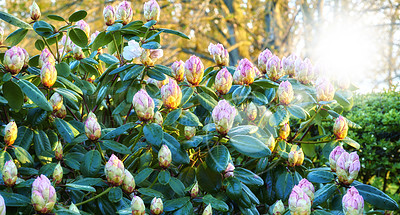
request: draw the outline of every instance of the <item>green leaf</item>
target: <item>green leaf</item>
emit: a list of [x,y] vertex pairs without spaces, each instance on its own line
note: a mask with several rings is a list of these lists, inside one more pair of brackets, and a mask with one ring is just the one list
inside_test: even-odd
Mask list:
[[115,152],[123,154],[130,154],[131,152],[131,150],[126,146],[116,141],[110,140],[103,140],[102,143],[105,147]]
[[27,29],[32,29],[31,25],[30,25],[27,23],[12,15],[2,11],[0,11],[0,19],[4,20],[4,21],[9,23],[20,28]]
[[182,106],[186,104],[192,96],[194,92],[193,87],[182,87],[182,97],[180,106]]
[[28,150],[30,147],[31,143],[33,139],[33,131],[29,128],[25,126],[20,126],[19,128],[18,126],[18,131],[17,138],[14,143],[14,146],[20,146],[26,150]]
[[169,172],[165,170],[161,170],[158,175],[158,179],[159,183],[162,183],[160,184],[164,185],[168,184],[171,178],[171,176]]
[[359,148],[360,150],[360,144],[352,139],[348,137],[345,138],[341,140],[341,141],[349,145],[358,150]]
[[108,27],[107,26],[107,31],[110,32],[118,31],[119,30],[123,27],[123,24],[121,23],[116,23],[112,25]]
[[76,22],[83,19],[87,16],[87,12],[84,10],[80,10],[78,11],[77,11],[70,15],[68,19],[70,23],[71,22]]
[[308,115],[308,114],[304,109],[299,106],[295,105],[290,105],[289,107],[288,105],[288,110],[291,114],[292,115],[297,118],[300,119],[306,119]]
[[53,20],[60,21],[64,21],[66,20],[62,17],[57,15],[47,15],[48,18]]
[[399,207],[396,201],[395,201],[386,194],[380,190],[372,186],[363,184],[358,184],[353,186],[358,190],[360,194],[364,199],[365,201],[378,208],[388,210],[397,210],[400,208]]
[[109,132],[100,139],[113,139],[122,134],[126,131],[136,126],[136,124],[134,123],[128,123],[126,124],[121,126],[117,128],[116,128]]
[[188,36],[181,32],[175,30],[160,28],[157,30],[161,30],[164,32],[162,33],[167,33],[176,35],[185,39],[190,39]]
[[270,118],[269,122],[271,126],[278,126],[282,125],[288,121],[290,116],[287,110],[284,108],[280,106],[279,106],[277,110]]
[[65,98],[70,99],[68,100],[73,101],[77,103],[79,102],[79,101],[74,91],[64,88],[53,88],[54,90],[55,91],[60,94]]
[[111,65],[115,63],[117,63],[120,61],[114,56],[106,53],[102,53],[104,54],[99,55],[99,59],[106,63]]
[[170,150],[172,155],[172,158],[173,162],[180,164],[188,164],[190,161],[189,157],[186,151],[181,148],[181,144],[172,136],[169,134],[165,132],[164,133],[163,144],[166,144]]
[[21,89],[18,85],[11,81],[8,81],[3,84],[3,95],[6,100],[7,100],[10,107],[15,110],[20,110],[24,102],[24,96]]
[[185,187],[183,183],[178,179],[173,177],[172,176],[169,182],[169,184],[173,191],[177,194],[179,195],[177,196],[184,196],[185,192],[184,194]]
[[153,145],[160,147],[163,139],[163,132],[162,127],[155,123],[150,123],[152,124],[145,125],[143,129],[144,137],[145,135],[146,141],[147,141]]
[[70,127],[69,123],[65,121],[64,120],[59,118],[55,118],[54,123],[56,127],[60,134],[67,143],[71,143],[74,138],[74,134],[71,128]]
[[159,81],[162,81],[166,79],[166,76],[162,73],[159,72],[152,69],[148,69],[150,70],[147,70],[147,74],[149,77]]
[[108,198],[111,202],[115,203],[119,202],[122,198],[123,196],[122,189],[119,187],[115,187],[111,188],[111,189],[108,194]]
[[264,185],[264,182],[262,178],[249,170],[239,167],[238,167],[234,169],[234,176],[240,180],[243,183],[250,186],[260,186]]
[[2,150],[4,151],[0,151],[0,165],[1,169],[0,167],[1,171],[2,169],[3,168],[5,163],[10,160],[12,160],[12,158],[10,154],[6,151]]
[[39,39],[37,40],[36,40],[35,44],[35,48],[40,51],[42,51],[45,47],[45,42],[44,44],[43,40]]
[[231,137],[230,141],[229,141],[232,146],[239,152],[250,157],[257,158],[261,158],[270,156],[271,152],[270,150],[264,143],[257,139],[251,136],[245,135],[238,135]]
[[84,157],[84,161],[81,163],[80,168],[81,171],[84,176],[88,176],[91,177],[96,176],[100,169],[101,165],[101,157],[100,153],[96,150],[92,150],[88,152],[87,152]]
[[83,30],[76,28],[74,28],[70,30],[69,36],[72,42],[77,45],[83,48],[87,46],[88,42],[88,38]]
[[110,72],[109,75],[113,75],[124,71],[129,69],[135,65],[133,64],[129,64],[122,66],[115,69]]
[[22,207],[27,206],[31,204],[31,199],[23,195],[16,193],[12,193],[4,192],[0,191],[1,196],[4,198],[5,204],[8,207]]
[[229,130],[228,135],[231,137],[238,135],[243,135],[252,134],[256,132],[257,132],[258,128],[257,126],[251,125],[241,125],[236,127],[235,127]]
[[279,175],[277,180],[275,189],[278,199],[280,199],[283,201],[284,201],[288,198],[291,191],[294,186],[293,178],[289,172],[285,171]]
[[184,205],[190,201],[190,198],[188,197],[183,197],[181,198],[177,198],[165,201],[164,204],[164,211],[167,212],[174,211],[178,209],[183,207]]
[[212,208],[213,208],[219,211],[226,212],[230,209],[229,208],[227,204],[223,201],[215,198],[213,196],[209,194],[205,195],[202,200],[206,205],[211,204]]
[[240,105],[243,101],[245,101],[248,96],[250,95],[251,91],[251,87],[249,86],[240,86],[234,90],[232,94],[232,98],[236,105]]
[[314,172],[310,172],[307,176],[307,178],[310,182],[319,183],[328,183],[334,180],[334,176],[331,172],[323,171],[312,171]]
[[135,66],[130,69],[125,75],[123,79],[123,81],[125,81],[137,78],[143,71],[146,68],[143,66],[138,66],[140,65],[136,66]]
[[214,171],[218,172],[222,173],[221,172],[225,171],[226,167],[227,167],[229,162],[230,156],[229,150],[223,145],[217,145],[210,149],[207,155],[206,159],[206,163],[208,167]]
[[334,194],[337,189],[336,185],[334,184],[327,184],[315,192],[314,197],[315,195],[315,198],[313,202],[313,206],[316,206],[323,203]]
[[186,126],[191,126],[193,127],[202,126],[202,124],[199,120],[197,116],[193,113],[189,111],[184,111],[182,116],[181,117],[179,121],[180,124]]
[[92,192],[96,192],[96,189],[90,186],[85,185],[81,185],[72,183],[68,183],[70,184],[67,184],[64,186],[69,187],[79,190],[80,190]]
[[225,180],[227,181],[226,188],[226,192],[230,199],[235,200],[239,199],[242,195],[242,185],[238,178],[232,177],[230,177]]
[[26,29],[20,28],[13,32],[9,35],[7,37],[5,41],[5,43],[10,44],[10,46],[15,46],[21,42],[25,37],[28,32],[28,29]]
[[140,188],[139,187],[138,192],[146,196],[155,197],[162,198],[164,197],[162,193],[156,190],[149,188]]
[[172,73],[172,69],[166,66],[157,64],[152,68],[155,70],[171,77],[173,77]]
[[152,41],[150,42],[148,42],[142,45],[141,47],[144,49],[160,49],[161,47],[161,46],[158,42]]
[[18,82],[19,85],[22,90],[36,105],[44,110],[49,111],[53,111],[53,109],[49,102],[48,102],[46,98],[43,94],[35,85],[30,82],[26,80],[20,79]]
[[204,92],[203,92],[199,94],[198,93],[197,97],[201,105],[206,109],[211,112],[218,103],[213,97],[208,94]]
[[276,83],[270,80],[266,79],[259,79],[255,81],[251,84],[254,85],[259,86],[263,88],[275,88],[279,87],[279,84]]
[[[106,34],[106,32],[102,31],[104,32],[100,32],[99,34],[92,43],[91,45],[93,50],[97,50],[102,47],[110,43],[112,40],[113,39],[111,34]],[[113,59],[112,57],[111,60]],[[111,59],[106,59],[109,60]]]
[[39,173],[40,174],[42,174],[46,176],[46,177],[50,177],[52,175],[57,164],[55,163],[49,163],[45,165],[40,168]]
[[41,20],[42,21],[38,21],[33,24],[33,28],[37,34],[39,34],[41,36],[47,37],[51,36],[53,32],[53,28],[50,24],[46,22]]
[[51,160],[51,157],[50,159],[46,156],[42,156],[42,155],[45,151],[49,151],[53,150],[51,148],[50,142],[47,135],[44,131],[40,130],[38,131],[34,131],[34,147],[36,155],[37,156],[38,156],[41,161],[46,162],[49,160]]
[[146,168],[142,170],[135,176],[135,181],[138,185],[147,179],[153,171],[153,169],[151,168]]
[[255,104],[260,105],[265,105],[269,103],[267,96],[262,93],[255,91],[251,92],[251,93],[253,96],[252,100]]
[[149,21],[143,25],[144,27],[149,28],[156,24],[158,22],[155,20],[151,20]]
[[32,166],[33,164],[33,159],[31,155],[30,155],[28,151],[27,152],[24,148],[17,146],[15,146],[14,151],[16,157],[21,164],[25,166]]
[[162,123],[165,125],[173,125],[179,118],[182,112],[182,109],[180,108],[174,110],[169,113],[168,114],[165,118],[164,122]]
[[55,65],[57,72],[58,75],[60,75],[64,77],[68,77],[70,74],[70,69],[69,65],[65,62],[61,62],[61,63]]

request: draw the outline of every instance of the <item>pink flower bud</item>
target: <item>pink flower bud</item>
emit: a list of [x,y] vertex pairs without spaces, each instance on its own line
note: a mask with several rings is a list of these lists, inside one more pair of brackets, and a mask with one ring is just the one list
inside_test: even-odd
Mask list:
[[301,59],[297,59],[295,63],[296,78],[302,83],[304,84],[308,84],[315,79],[315,75],[313,66],[311,62],[307,57],[303,62]]
[[48,88],[52,87],[55,83],[57,79],[57,71],[54,65],[49,62],[47,62],[42,66],[40,75],[41,81],[42,85]]
[[333,172],[336,172],[336,167],[337,161],[340,156],[344,151],[345,153],[345,150],[340,146],[338,146],[334,148],[331,152],[329,156],[329,160],[331,169]]
[[342,76],[337,77],[337,81],[336,82],[338,87],[343,90],[347,90],[350,86],[350,78],[349,80],[348,76],[344,75],[340,75]]
[[4,40],[4,30],[1,26],[0,28],[0,45],[2,45]]
[[155,105],[153,100],[144,89],[142,89],[136,93],[133,98],[133,103],[134,109],[138,117],[141,121],[147,121],[152,119],[154,115],[154,111]]
[[212,208],[211,204],[208,204],[206,208],[204,210],[202,214],[203,215],[212,215]]
[[21,48],[17,46],[13,46],[13,47],[5,52],[4,59],[3,63],[7,71],[14,75],[19,73],[24,66],[25,62],[25,54],[22,48]]
[[34,0],[32,4],[30,7],[30,15],[31,19],[35,21],[39,19],[41,15],[40,9],[36,2]]
[[131,3],[125,0],[126,1],[121,2],[116,9],[116,19],[118,20],[122,20],[122,24],[125,25],[129,23],[132,20],[133,16],[133,12],[131,7]]
[[85,32],[86,36],[89,37],[90,33],[90,27],[88,23],[83,20],[79,20],[76,24],[78,28]]
[[10,160],[5,163],[3,168],[2,171],[3,180],[6,186],[7,186],[11,187],[15,185],[17,179],[17,175],[18,173],[17,168],[13,160]]
[[[91,34],[90,38],[90,42],[93,42],[100,33],[97,29],[95,32]],[[101,50],[101,46],[99,49],[98,47],[98,51]]]
[[317,100],[320,101],[329,101],[333,100],[335,92],[335,90],[333,86],[327,79],[323,78],[319,78],[316,83],[316,88]]
[[195,183],[190,191],[190,194],[191,198],[194,198],[198,196],[199,190],[198,182],[196,180],[196,183]]
[[342,199],[343,213],[346,215],[352,215],[359,214],[363,214],[364,208],[364,201],[363,197],[359,194],[358,190],[354,187],[351,187],[343,197]]
[[289,166],[293,167],[295,166],[299,166],[303,164],[304,159],[304,155],[303,150],[296,145],[293,145],[290,152],[288,156],[288,162]]
[[18,128],[15,122],[16,121],[10,121],[6,126],[4,130],[5,136],[4,134],[4,139],[5,145],[10,146],[14,143],[17,137],[18,132]]
[[216,64],[220,66],[228,66],[229,64],[229,56],[228,52],[224,47],[223,45],[218,43],[219,44],[213,45],[215,44],[210,43],[208,47],[208,52],[209,50],[210,55],[212,55]]
[[128,46],[125,46],[122,54],[125,59],[130,61],[131,60],[135,58],[139,58],[140,57],[142,53],[142,49],[139,44],[139,43],[134,40],[130,40],[128,43]]
[[203,64],[199,58],[193,55],[185,62],[185,75],[188,82],[194,86],[196,86],[202,81],[204,73],[204,66]]
[[289,208],[290,211],[292,215],[307,215],[311,214],[311,202],[309,198],[302,188],[301,188],[297,185],[296,184],[293,188],[288,200]]
[[250,102],[247,106],[246,110],[246,114],[248,118],[250,121],[254,121],[256,119],[257,115],[257,108],[253,102]]
[[236,80],[235,84],[249,85],[249,84],[253,83],[255,76],[255,70],[253,64],[247,59],[245,58],[241,60],[240,59],[239,64],[234,74],[234,81],[236,75]]
[[184,80],[184,75],[185,71],[184,66],[184,62],[181,60],[177,61],[175,61],[171,66],[172,71],[172,75],[178,83]]
[[278,94],[278,96],[280,104],[284,105],[288,105],[289,104],[293,101],[294,97],[294,92],[291,83],[288,81],[284,81],[280,83],[277,94]]
[[62,181],[63,175],[63,170],[60,164],[60,161],[56,166],[53,172],[53,180],[54,180],[56,184],[58,184]]
[[120,186],[123,182],[125,176],[124,165],[122,161],[117,158],[113,153],[110,158],[106,164],[104,170],[108,183],[112,184],[114,186]]
[[67,115],[66,108],[63,104],[59,110],[55,112],[55,115],[59,118],[64,119],[66,116]]
[[135,182],[134,178],[130,172],[126,169],[125,168],[124,173],[125,175],[122,186],[123,190],[128,193],[132,193],[134,190],[136,185]]
[[152,214],[158,215],[162,213],[163,211],[163,203],[161,199],[162,198],[157,198],[155,196],[151,202],[150,209]]
[[97,121],[97,119],[96,115],[92,112],[90,112],[85,122],[85,133],[86,135],[89,139],[94,141],[100,138],[101,136],[101,129],[100,125]]
[[348,130],[348,125],[347,121],[343,116],[339,116],[336,120],[335,123],[333,127],[333,131],[337,139],[343,139],[347,136]]
[[55,65],[55,59],[53,55],[51,53],[47,48],[47,47],[43,49],[40,55],[39,60],[39,67],[41,67],[46,63],[48,62],[54,65]]
[[279,131],[279,137],[283,140],[287,139],[287,138],[290,134],[290,130],[291,132],[290,128],[289,123],[284,123],[286,124],[282,125]]
[[80,60],[84,58],[85,58],[82,48],[78,46],[75,46],[73,49],[73,55],[76,60]]
[[28,52],[24,49],[22,49],[22,51],[24,54],[24,64],[23,68],[27,68],[29,63],[29,56]]
[[315,189],[312,183],[308,181],[308,180],[304,178],[304,179],[301,180],[298,185],[307,195],[310,199],[311,202],[313,202],[314,198]]
[[59,43],[59,45],[64,46],[65,48],[65,52],[67,53],[71,51],[72,51],[75,46],[75,44],[73,44],[73,43],[70,39],[70,38],[65,35],[64,35]]
[[284,204],[283,204],[282,200],[279,200],[274,204],[273,209],[273,215],[283,215],[285,210]]
[[233,165],[230,163],[229,163],[225,170],[224,175],[225,178],[232,177],[234,176],[234,169],[235,169],[234,165]]
[[268,76],[268,78],[272,80],[273,81],[275,81],[279,79],[284,75],[283,72],[281,64],[281,60],[275,55],[270,58],[269,59],[266,66],[266,72]]
[[227,134],[230,129],[231,129],[237,112],[236,111],[235,107],[230,105],[226,100],[220,100],[217,105],[218,106],[215,106],[212,112],[212,117],[215,124],[216,129],[220,134],[225,135]]
[[55,145],[53,150],[55,153],[55,158],[58,160],[62,160],[63,156],[63,148],[61,142],[62,141],[58,141]]
[[274,151],[276,144],[275,138],[271,135],[266,141],[265,144],[270,150],[272,152]]
[[222,68],[217,74],[215,80],[215,88],[221,95],[225,95],[226,94],[230,91],[232,84],[233,79],[231,74],[226,68]]
[[189,126],[185,126],[184,130],[185,138],[188,140],[192,138],[192,137],[196,135],[196,127]]
[[131,205],[132,215],[145,215],[145,206],[143,201],[139,196],[135,196],[132,198]]
[[160,13],[160,7],[156,0],[151,0],[147,2],[145,2],[144,7],[144,16],[146,20],[147,21],[154,20],[158,22],[159,21]]
[[171,152],[167,145],[162,145],[158,153],[158,159],[160,167],[164,168],[168,168],[170,166],[172,159]]
[[44,175],[40,175],[40,176],[36,178],[32,185],[32,190],[31,201],[34,208],[37,212],[45,214],[51,212],[54,207],[57,198],[55,189],[54,188],[51,184],[48,178]]
[[49,101],[49,102],[52,106],[53,108],[53,112],[56,112],[61,109],[61,108],[63,104],[63,96],[56,92],[51,96],[51,97]]
[[164,106],[169,109],[175,109],[180,105],[182,96],[182,93],[180,88],[174,79],[170,78],[169,83],[161,87],[161,95]]
[[107,26],[110,26],[114,24],[115,22],[115,12],[113,6],[109,5],[105,7],[103,11],[104,21],[105,21]]
[[258,67],[260,71],[264,74],[266,73],[266,66],[269,59],[270,58],[274,55],[272,53],[269,49],[265,49],[264,51],[259,54],[258,59]]
[[287,57],[283,57],[281,62],[282,68],[285,74],[289,75],[289,77],[294,77],[295,73],[295,63],[298,58],[295,54],[292,54]]
[[0,194],[0,215],[6,215],[6,207],[4,199]]
[[161,113],[158,111],[154,114],[153,122],[154,120],[154,124],[155,123],[159,125],[162,126],[163,122],[163,118]]
[[346,185],[350,185],[357,177],[360,169],[360,164],[359,157],[356,152],[349,153],[345,151],[341,154],[337,160],[336,165],[336,172],[340,182]]

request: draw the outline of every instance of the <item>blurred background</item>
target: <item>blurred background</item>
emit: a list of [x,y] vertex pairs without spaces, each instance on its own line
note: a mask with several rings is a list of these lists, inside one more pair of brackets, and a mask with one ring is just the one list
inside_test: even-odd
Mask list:
[[[161,42],[164,50],[163,64],[169,64],[178,59],[186,60],[190,55],[194,54],[202,58],[206,66],[212,65],[212,59],[207,50],[210,42],[223,44],[229,51],[231,65],[236,65],[241,58],[248,58],[255,63],[259,53],[268,48],[280,57],[293,53],[303,57],[309,57],[313,63],[320,63],[324,65],[328,74],[332,76],[340,76],[347,75],[360,87],[359,92],[363,93],[392,88],[400,82],[399,59],[400,50],[399,11],[400,1],[390,0],[239,0],[158,0],[161,7],[161,20],[158,25],[181,31],[191,37],[190,41],[179,38],[175,36],[164,35]],[[118,5],[120,1],[94,0],[35,0],[41,9],[42,19],[47,20],[46,15],[55,14],[66,17],[77,10],[84,9],[88,11],[87,21],[92,31],[105,29],[102,12],[106,5]],[[30,21],[29,14],[29,7],[32,1],[16,0],[0,0],[0,9],[21,18],[26,21]],[[144,0],[131,0],[134,13],[134,19],[143,19],[143,6]],[[27,49],[29,53],[39,53],[34,47],[34,41],[33,34],[28,36],[20,45]],[[12,26],[0,21],[6,31],[6,35],[15,30]]]

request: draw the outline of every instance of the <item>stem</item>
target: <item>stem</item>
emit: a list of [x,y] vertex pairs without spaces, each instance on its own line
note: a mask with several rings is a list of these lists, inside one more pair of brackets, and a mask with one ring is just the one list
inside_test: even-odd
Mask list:
[[121,61],[122,57],[119,50],[118,46],[116,42],[114,34],[112,34],[114,44],[116,48],[118,56],[119,62],[120,60],[120,65],[122,65],[122,59]]
[[57,57],[51,49],[49,44],[48,44],[46,40],[42,35],[42,38],[45,44],[48,48],[51,53],[54,57],[56,60],[56,56]]
[[307,144],[317,144],[331,142],[331,140],[324,140],[322,141],[293,141],[294,143]]
[[295,135],[292,139],[293,140],[294,140],[298,137],[300,133],[304,131],[304,129],[306,129],[311,123],[320,111],[322,107],[322,105],[321,105],[316,112],[310,119],[307,124],[298,131],[297,131]]
[[[131,111],[133,107],[133,103],[130,107],[130,109],[129,109],[125,119],[123,123],[123,125],[125,125],[127,121],[129,114]],[[117,139],[117,142],[119,142],[121,135],[119,135]]]
[[[79,121],[79,120],[76,116],[67,105],[65,105],[66,109],[72,114],[75,119],[75,120]],[[82,121],[82,120],[81,119],[81,121]]]
[[99,141],[96,141],[96,146],[101,155],[102,158],[105,163],[107,162],[102,151]]
[[70,29],[68,29],[65,42],[62,53],[59,59],[58,58],[59,62],[60,63],[65,52],[65,50],[68,38],[69,38]]
[[[143,133],[143,125],[140,130],[139,131],[139,132],[135,139],[133,144],[131,145],[130,149],[133,149],[139,140],[141,136]],[[127,158],[129,155],[125,155],[122,160],[123,163]]]
[[108,188],[101,193],[89,199],[79,203],[75,204],[77,207],[81,205],[85,204],[98,198],[108,193],[112,188],[113,187],[110,187]]

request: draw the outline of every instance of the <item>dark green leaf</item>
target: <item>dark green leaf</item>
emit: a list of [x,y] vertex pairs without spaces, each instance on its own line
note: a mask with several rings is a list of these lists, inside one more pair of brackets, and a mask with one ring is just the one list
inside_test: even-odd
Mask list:
[[231,129],[230,130],[228,133],[229,136],[232,137],[238,135],[243,135],[252,134],[256,132],[257,132],[258,128],[257,126],[251,125],[241,125],[236,127],[235,127]]
[[18,85],[11,81],[8,81],[3,84],[3,94],[5,99],[7,100],[10,107],[15,110],[20,110],[24,102],[24,96],[21,89]]
[[310,172],[307,176],[307,178],[310,182],[319,183],[328,183],[334,180],[334,176],[331,172],[323,171],[312,171],[314,172]]
[[157,49],[161,48],[161,46],[158,42],[152,41],[147,43],[146,43],[141,46],[142,48],[147,49]]
[[48,102],[46,98],[43,94],[35,85],[28,81],[21,79],[20,79],[18,83],[24,93],[37,105],[44,110],[48,111],[52,111],[53,109],[49,102]]
[[70,15],[68,19],[70,23],[71,22],[76,22],[83,19],[87,16],[87,12],[84,10],[80,10],[78,11],[77,11]]
[[17,138],[14,143],[14,146],[20,146],[26,150],[28,150],[30,147],[31,143],[33,139],[33,131],[29,128],[25,126],[21,126],[19,127],[18,128],[18,133]]
[[111,65],[115,63],[118,63],[119,61],[116,57],[106,53],[102,53],[104,54],[99,55],[99,59],[106,63]]
[[202,198],[203,201],[206,205],[211,204],[212,208],[223,212],[227,212],[229,209],[228,205],[223,201],[215,198],[212,195],[208,194]]
[[27,152],[24,148],[17,146],[14,149],[14,151],[15,155],[20,163],[25,166],[32,166],[33,164],[33,159],[31,155],[30,155],[28,151]]
[[162,193],[156,190],[148,188],[140,188],[139,187],[138,192],[146,196],[155,197],[162,198],[164,197]]
[[169,172],[165,170],[161,170],[163,171],[160,171],[158,175],[158,179],[159,183],[163,184],[164,185],[168,184],[171,178],[171,176]]
[[198,93],[197,97],[201,105],[206,109],[211,112],[218,103],[213,97],[208,94],[204,92],[203,92],[199,94]]
[[202,125],[197,116],[193,113],[189,111],[184,111],[182,116],[181,117],[179,121],[179,123],[185,126],[194,126],[192,127],[202,126]]
[[181,32],[169,29],[165,29],[161,28],[158,30],[161,30],[165,33],[173,34],[181,37],[186,39],[190,39],[188,36]]
[[194,92],[193,87],[182,87],[182,97],[180,106],[182,106],[186,104],[192,96]]
[[166,79],[166,76],[164,74],[152,69],[148,69],[150,70],[147,70],[147,74],[149,77],[159,81],[162,81]]
[[313,202],[313,206],[316,206],[325,202],[326,202],[326,200],[332,196],[337,189],[336,185],[334,184],[327,184],[315,192],[314,197],[315,195],[315,198]]
[[84,157],[84,161],[81,163],[80,168],[81,171],[84,176],[90,176],[88,177],[96,176],[100,169],[101,165],[101,157],[100,153],[96,150],[92,150],[88,152],[87,152]]
[[251,136],[245,135],[238,135],[231,137],[230,141],[229,141],[232,146],[239,152],[250,157],[257,158],[267,157],[270,156],[271,152],[270,150],[264,143],[257,139]]
[[163,132],[162,127],[155,123],[150,123],[152,124],[145,125],[143,129],[143,132],[145,137],[148,142],[158,147],[160,147],[163,139]]
[[263,88],[276,88],[280,85],[270,80],[266,79],[259,79],[255,81],[251,84],[254,85],[259,86]]
[[173,177],[171,177],[169,183],[170,186],[175,193],[179,196],[184,196],[184,192],[185,188],[184,184],[178,179]]
[[230,199],[235,200],[239,199],[242,195],[242,185],[240,181],[236,178],[234,177],[230,177],[225,180],[227,181],[226,188],[226,192]]
[[225,171],[226,167],[227,167],[229,162],[230,156],[229,150],[223,145],[217,145],[210,149],[207,155],[206,159],[206,163],[208,167],[214,171],[218,172],[222,173],[221,172]]
[[77,45],[83,48],[87,46],[88,42],[88,38],[85,32],[82,30],[78,28],[74,28],[70,30],[69,36],[72,42]]
[[115,187],[111,188],[111,189],[108,194],[108,198],[111,202],[115,203],[119,202],[122,198],[123,195],[122,190],[120,187]]
[[21,207],[29,205],[31,202],[30,198],[27,197],[23,195],[17,193],[1,192],[0,193],[1,195],[4,199],[5,203],[7,206],[8,207]]
[[10,44],[10,46],[14,46],[20,43],[25,37],[28,32],[28,29],[26,29],[20,28],[13,32],[9,35],[7,37],[5,41],[5,43]]
[[380,190],[372,186],[363,184],[358,184],[354,186],[356,187],[356,188],[364,199],[365,201],[378,208],[388,210],[398,210],[399,208],[398,203],[391,198],[386,194]]
[[96,189],[90,186],[85,185],[73,184],[69,183],[71,184],[67,184],[64,186],[69,187],[79,190],[87,191],[92,192],[96,192]]
[[179,118],[182,112],[182,109],[180,108],[174,110],[169,113],[168,114],[165,118],[164,122],[162,123],[165,125],[173,125]]
[[113,139],[122,134],[126,131],[136,126],[136,124],[134,123],[128,123],[112,130],[102,137],[102,139]]
[[57,15],[47,15],[48,18],[53,20],[60,21],[64,21],[66,20],[62,17]]
[[293,178],[289,172],[285,171],[284,170],[278,177],[276,184],[275,190],[278,198],[283,200],[284,201],[288,198],[291,191],[294,186]]
[[183,197],[181,198],[177,198],[165,201],[164,204],[164,211],[167,212],[174,211],[182,207],[191,200],[190,199],[189,197]]
[[4,21],[9,23],[20,28],[27,29],[32,29],[32,27],[27,23],[12,15],[2,11],[0,11],[0,19],[4,20]]
[[189,157],[186,151],[181,148],[181,144],[172,136],[169,134],[165,132],[164,133],[163,144],[166,144],[170,150],[172,155],[172,158],[173,162],[180,164],[188,164],[190,161]]
[[55,65],[57,72],[57,74],[62,76],[64,77],[68,77],[70,74],[70,68],[68,64],[64,62],[62,62],[60,63]]
[[242,182],[247,185],[252,186],[260,186],[264,185],[264,182],[262,178],[249,170],[240,167],[236,167],[234,171],[234,176],[240,180]]
[[54,123],[56,127],[60,134],[67,143],[71,143],[74,138],[74,134],[71,128],[70,127],[69,123],[65,121],[64,120],[59,118],[55,118]]
[[135,176],[135,181],[138,185],[148,178],[153,171],[153,169],[151,168],[146,168],[142,170]]
[[270,118],[269,122],[271,126],[279,126],[285,123],[289,120],[290,115],[286,109],[280,106],[277,110]]
[[295,105],[291,105],[289,106],[288,107],[288,111],[295,117],[299,119],[305,119],[307,118],[308,114],[304,109],[299,106]]
[[131,150],[126,146],[118,142],[111,140],[103,140],[102,143],[105,147],[115,152],[123,154],[130,154],[131,152]]

